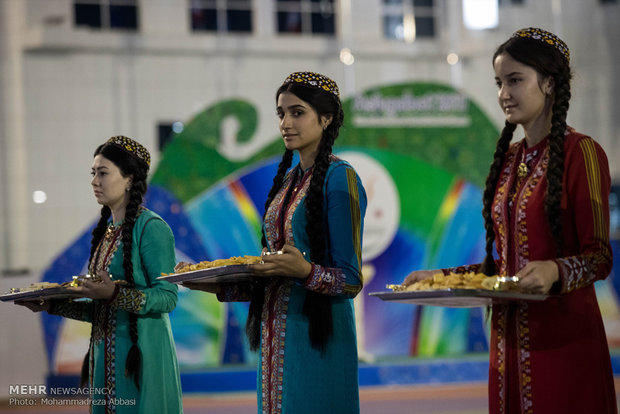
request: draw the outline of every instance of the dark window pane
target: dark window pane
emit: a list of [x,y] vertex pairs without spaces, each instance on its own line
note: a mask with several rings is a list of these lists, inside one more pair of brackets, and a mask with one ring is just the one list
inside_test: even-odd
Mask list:
[[227,18],[228,30],[232,32],[252,32],[252,13],[248,10],[227,10]]
[[174,136],[173,133],[172,124],[165,123],[159,123],[157,127],[158,129],[158,148],[161,152],[167,144],[172,140]]
[[334,2],[334,0],[311,0],[311,2],[316,3],[326,3],[333,4]]
[[383,3],[386,4],[402,4],[403,0],[383,0]]
[[389,38],[398,39],[403,39],[403,15],[397,16],[392,15],[390,16],[384,16],[384,33],[385,37]]
[[322,33],[333,34],[335,30],[334,29],[334,15],[330,13],[312,13],[312,33]]
[[283,33],[301,33],[302,29],[301,17],[301,13],[297,12],[278,12],[278,32]]
[[101,12],[100,5],[94,4],[86,4],[74,3],[75,23],[76,26],[85,26],[99,28],[101,27]]
[[299,3],[302,1],[300,0],[278,0],[278,2],[283,3]]
[[433,7],[433,0],[413,0],[413,3],[414,7]]
[[192,30],[217,31],[217,13],[215,9],[192,8],[191,12]]
[[435,37],[435,22],[434,18],[430,17],[415,17],[416,29],[416,37]]
[[137,8],[134,6],[110,6],[110,28],[137,29],[138,25],[137,18]]

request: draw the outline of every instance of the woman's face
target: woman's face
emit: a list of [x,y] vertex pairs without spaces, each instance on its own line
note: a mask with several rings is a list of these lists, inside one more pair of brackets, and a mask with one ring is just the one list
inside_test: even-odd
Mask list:
[[329,124],[328,118],[321,116],[320,117],[313,107],[290,92],[283,92],[278,96],[277,103],[277,113],[280,120],[279,125],[286,149],[299,151],[300,155],[307,154],[311,154],[317,151],[323,132],[323,127]]
[[100,154],[95,156],[92,166],[91,174],[93,178],[91,182],[97,202],[102,205],[107,206],[113,211],[122,206],[128,193],[126,191],[129,187],[131,183],[131,177],[123,177],[119,168],[110,160]]
[[553,80],[550,76],[543,80],[534,68],[516,61],[507,52],[497,56],[494,62],[495,78],[498,89],[498,102],[505,115],[507,121],[514,124],[521,124],[526,130],[540,122],[545,121],[550,113],[551,103],[551,94],[553,90]]

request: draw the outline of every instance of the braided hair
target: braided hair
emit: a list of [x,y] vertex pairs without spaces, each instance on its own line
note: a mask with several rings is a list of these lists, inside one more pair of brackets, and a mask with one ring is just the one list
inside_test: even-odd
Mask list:
[[[313,263],[324,264],[326,260],[325,253],[327,245],[326,234],[327,219],[324,215],[323,208],[324,197],[323,188],[326,173],[329,166],[333,145],[337,137],[344,118],[342,107],[340,100],[335,94],[313,87],[295,83],[285,83],[278,90],[276,94],[276,102],[281,93],[288,92],[293,94],[310,105],[317,113],[319,117],[324,116],[333,118],[328,126],[324,129],[315,160],[311,179],[304,203],[306,210],[306,232],[309,238],[310,246],[310,258]],[[333,326],[330,296],[311,291],[306,291],[306,296],[303,306],[303,312],[309,322],[309,336],[312,347],[324,351],[328,340],[333,332]],[[260,343],[260,327],[261,315],[264,299],[265,282],[260,282],[255,285],[250,306],[246,329],[251,349],[256,350]],[[280,162],[265,204],[265,214],[283,184],[287,170],[291,167],[293,151],[287,149]],[[268,247],[263,228],[262,241],[263,247]]]
[[[563,147],[567,125],[566,120],[571,94],[570,83],[572,76],[571,69],[567,57],[557,48],[540,40],[526,37],[514,36],[498,47],[493,57],[493,63],[500,54],[507,54],[517,61],[531,67],[537,71],[540,79],[551,77],[554,82],[551,128],[548,140],[549,152],[548,167],[546,173],[547,187],[545,197],[545,213],[555,242],[556,254],[561,255],[563,244],[563,235],[560,221],[562,186],[564,167],[564,154]],[[481,271],[487,275],[497,274],[497,268],[493,256],[493,244],[495,237],[491,208],[502,165],[516,126],[506,121],[497,145],[483,193],[483,215],[486,233],[486,254]]]
[[[139,215],[144,196],[147,190],[147,184],[148,164],[141,159],[128,153],[115,144],[106,143],[98,147],[95,151],[94,156],[101,155],[115,164],[119,169],[123,177],[132,177],[131,186],[129,190],[129,200],[126,207],[124,220],[121,233],[123,248],[123,267],[126,280],[130,287],[134,287],[135,283],[133,275],[132,250],[133,244],[133,231],[136,220]],[[140,388],[141,354],[138,344],[138,335],[137,314],[129,312],[131,347],[127,355],[125,375],[133,379],[138,389]],[[101,216],[92,233],[90,257],[89,263],[93,260],[97,248],[105,233],[111,213],[109,206],[103,206],[101,210]],[[82,374],[83,380],[87,375],[87,367],[83,367]]]

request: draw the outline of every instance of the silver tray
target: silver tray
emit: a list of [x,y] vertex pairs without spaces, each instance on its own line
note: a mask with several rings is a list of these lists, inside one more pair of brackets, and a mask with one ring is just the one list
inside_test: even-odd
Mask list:
[[78,293],[69,291],[66,287],[58,286],[60,287],[52,287],[29,291],[21,292],[7,293],[0,296],[0,301],[25,301],[45,299],[79,298],[83,296]]
[[549,297],[549,295],[524,293],[509,291],[495,291],[479,289],[445,289],[441,290],[415,291],[387,292],[372,292],[368,295],[375,296],[385,301],[422,305],[462,308],[484,307],[496,303],[515,301],[543,301]]
[[208,283],[238,282],[251,280],[256,277],[247,264],[238,264],[234,265],[230,265],[198,270],[158,277],[157,280],[164,280],[172,283],[179,284],[187,282]]

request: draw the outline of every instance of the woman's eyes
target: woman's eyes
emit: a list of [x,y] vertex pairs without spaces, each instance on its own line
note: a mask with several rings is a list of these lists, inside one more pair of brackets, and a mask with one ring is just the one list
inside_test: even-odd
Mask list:
[[[292,111],[290,114],[291,116],[296,117],[302,116],[304,113],[304,112],[300,110],[295,110],[297,111]],[[282,119],[285,115],[286,114],[279,112],[278,111],[277,116],[280,119]]]
[[[523,79],[519,78],[511,78],[507,80],[506,79],[506,84],[511,85],[513,85],[518,83]],[[499,88],[501,88],[503,84],[500,80],[496,81],[496,86]]]

